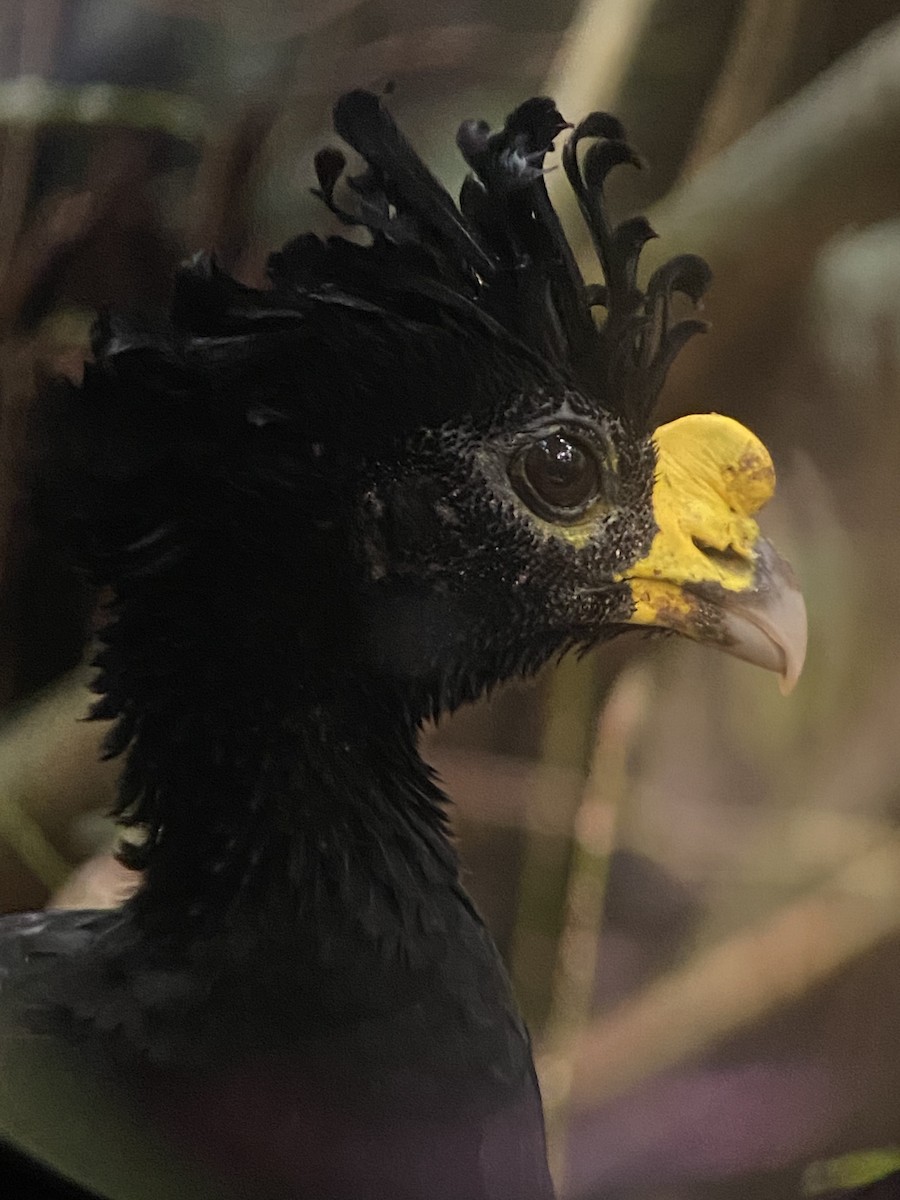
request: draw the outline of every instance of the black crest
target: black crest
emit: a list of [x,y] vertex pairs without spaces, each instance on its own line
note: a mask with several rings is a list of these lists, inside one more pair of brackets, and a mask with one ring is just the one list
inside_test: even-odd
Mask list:
[[[483,121],[466,121],[456,139],[470,170],[457,204],[411,147],[378,97],[363,90],[346,93],[334,107],[334,129],[365,161],[362,173],[347,175],[342,151],[326,148],[316,156],[317,194],[341,222],[367,235],[368,241],[301,235],[269,258],[269,289],[244,288],[202,254],[179,273],[168,325],[147,331],[119,321],[99,327],[84,390],[97,399],[132,394],[131,412],[140,427],[160,419],[167,437],[182,425],[190,437],[207,427],[210,438],[273,422],[299,424],[312,440],[335,435],[367,445],[397,431],[459,419],[498,395],[499,375],[514,389],[573,386],[642,433],[673,357],[702,321],[672,319],[672,296],[679,291],[697,303],[710,281],[708,266],[696,256],[678,256],[657,269],[643,291],[636,282],[640,252],[653,232],[641,216],[613,225],[607,213],[603,187],[613,167],[638,161],[619,122],[609,114],[592,113],[573,130],[563,150],[563,166],[592,236],[605,283],[586,285],[546,191],[544,159],[567,125],[550,99],[535,97],[518,107],[495,133]],[[120,410],[110,424],[128,424]]]
[[[413,315],[417,305],[435,306],[469,325],[480,323],[491,334],[500,330],[572,382],[635,426],[644,427],[672,360],[689,337],[705,327],[701,320],[672,318],[672,294],[680,291],[697,304],[708,286],[711,272],[703,260],[682,254],[659,267],[642,291],[636,279],[643,244],[656,235],[642,216],[612,225],[607,212],[603,187],[611,169],[621,164],[640,165],[619,120],[605,113],[592,113],[575,128],[563,149],[563,166],[589,229],[604,276],[604,285],[586,286],[546,190],[544,160],[556,137],[569,127],[548,98],[531,98],[510,114],[502,130],[493,133],[484,121],[467,121],[460,127],[456,141],[472,172],[463,184],[458,206],[413,150],[377,96],[360,90],[341,97],[334,110],[335,129],[366,163],[363,173],[346,177],[350,203],[341,205],[335,192],[347,166],[342,152],[330,147],[317,155],[318,195],[345,225],[363,227],[371,236],[371,245],[364,248],[339,238],[324,244],[309,235],[296,240],[270,260],[274,285],[304,293],[323,286]],[[605,320],[598,324],[591,310],[605,308]]]

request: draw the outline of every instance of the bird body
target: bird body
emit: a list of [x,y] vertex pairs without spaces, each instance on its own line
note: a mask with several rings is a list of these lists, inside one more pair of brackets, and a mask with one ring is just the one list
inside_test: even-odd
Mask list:
[[393,952],[354,931],[335,932],[327,947],[306,938],[248,938],[244,962],[237,958],[231,937],[193,949],[192,961],[161,955],[149,962],[143,939],[111,914],[56,914],[21,934],[25,955],[52,955],[52,986],[40,978],[40,1007],[28,1008],[30,1030],[76,1050],[85,1089],[110,1087],[130,1128],[153,1128],[172,1152],[217,1181],[222,1194],[312,1197],[551,1197],[543,1149],[542,1116],[527,1038],[490,939],[467,905],[447,901],[443,937],[415,936],[413,962],[398,941]]
[[[253,1185],[254,1196],[351,1197],[544,1198],[552,1195],[544,1152],[542,1113],[527,1035],[495,947],[459,881],[455,856],[443,832],[439,794],[420,764],[423,818],[417,831],[410,795],[363,796],[367,818],[354,831],[346,776],[315,793],[319,819],[311,837],[301,813],[312,804],[309,791],[281,795],[289,812],[297,812],[296,828],[254,849],[214,901],[129,906],[117,912],[53,912],[8,918],[0,944],[5,1008],[38,1037],[77,1051],[78,1070],[93,1087],[112,1088],[133,1127],[155,1129],[174,1152],[220,1181],[223,1196]],[[344,741],[346,769],[370,784],[374,765]],[[405,805],[407,834],[387,806]],[[43,1156],[59,1162],[59,1150],[45,1144]]]
[[[414,153],[377,97],[355,91],[336,104],[335,129],[366,162],[341,195],[344,154],[330,149],[317,156],[318,194],[343,223],[367,232],[369,244],[302,236],[271,258],[269,289],[243,288],[201,256],[180,273],[170,316],[160,327],[103,321],[82,386],[51,389],[38,405],[39,503],[72,542],[83,570],[113,594],[101,636],[93,717],[110,722],[106,753],[124,756],[116,814],[135,833],[121,853],[144,874],[137,894],[115,913],[43,913],[0,922],[0,1056],[63,1072],[85,1096],[113,1096],[125,1123],[124,1158],[155,1140],[216,1194],[319,1200],[551,1200],[542,1113],[528,1038],[497,951],[461,884],[442,794],[416,749],[420,725],[571,649],[588,649],[630,626],[663,626],[718,645],[794,677],[802,659],[802,603],[786,567],[760,538],[753,514],[772,489],[771,465],[762,444],[726,417],[652,436],[648,416],[670,360],[699,323],[671,320],[673,290],[698,300],[709,279],[704,263],[685,255],[659,269],[641,292],[635,278],[647,222],[608,223],[602,192],[607,171],[634,158],[615,119],[594,113],[572,133],[563,162],[596,244],[606,284],[586,288],[543,186],[543,156],[566,125],[549,99],[526,101],[496,134],[480,121],[463,124],[457,141],[472,170],[457,206]],[[0,1099],[0,1131],[114,1200],[145,1194],[110,1165],[109,1144],[66,1146],[66,1125],[8,1089]],[[186,1193],[147,1167],[153,1200]],[[699,445],[703,470],[677,470]]]

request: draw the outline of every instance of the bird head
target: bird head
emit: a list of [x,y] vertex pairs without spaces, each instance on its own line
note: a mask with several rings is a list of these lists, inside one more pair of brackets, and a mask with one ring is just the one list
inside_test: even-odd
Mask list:
[[612,225],[603,196],[607,174],[620,164],[639,164],[617,119],[594,112],[571,133],[563,150],[563,166],[593,240],[605,284],[586,286],[548,197],[543,158],[567,126],[551,101],[537,97],[517,108],[498,132],[475,120],[462,124],[456,141],[471,170],[456,205],[419,159],[377,97],[357,91],[342,98],[335,108],[335,128],[364,161],[364,171],[346,179],[351,208],[338,203],[338,185],[347,168],[343,152],[329,148],[318,155],[319,195],[344,224],[364,228],[368,246],[300,239],[271,261],[275,285],[317,290],[329,303],[373,306],[365,321],[408,321],[363,362],[376,422],[398,418],[400,427],[385,446],[374,436],[353,496],[351,522],[364,652],[380,669],[419,687],[433,712],[474,697],[500,679],[532,672],[552,655],[593,646],[628,627],[666,629],[715,646],[777,672],[786,691],[796,683],[805,653],[805,609],[792,572],[760,532],[754,517],[775,490],[774,466],[763,443],[739,423],[718,413],[686,417],[653,430],[652,411],[672,358],[703,322],[672,317],[675,292],[698,304],[711,278],[704,261],[683,254],[658,268],[642,290],[637,281],[640,251],[653,232],[642,217]]
[[688,254],[668,261],[639,286],[638,259],[653,231],[642,217],[612,225],[603,194],[608,172],[636,159],[616,118],[595,112],[568,135],[561,161],[594,243],[605,283],[586,285],[546,191],[544,157],[568,127],[548,98],[527,100],[496,133],[477,120],[462,125],[457,143],[471,170],[457,204],[424,165],[377,96],[358,90],[337,101],[334,128],[363,162],[349,175],[344,151],[326,148],[317,157],[318,194],[351,237],[300,236],[270,258],[268,288],[245,288],[201,255],[181,271],[167,321],[153,329],[107,319],[99,328],[84,383],[48,410],[68,468],[63,504],[83,530],[84,557],[96,580],[114,587],[120,616],[108,636],[101,715],[123,715],[140,687],[150,708],[163,646],[177,644],[194,680],[224,691],[228,672],[211,670],[211,646],[226,638],[248,688],[263,692],[299,646],[319,670],[373,678],[401,689],[417,717],[451,708],[570,649],[583,649],[634,626],[671,630],[773,669],[789,688],[799,675],[805,648],[804,606],[789,567],[760,535],[755,516],[775,488],[772,462],[763,444],[737,421],[715,414],[687,417],[653,430],[652,410],[672,358],[703,322],[672,316],[676,292],[698,304],[710,280],[705,262]]

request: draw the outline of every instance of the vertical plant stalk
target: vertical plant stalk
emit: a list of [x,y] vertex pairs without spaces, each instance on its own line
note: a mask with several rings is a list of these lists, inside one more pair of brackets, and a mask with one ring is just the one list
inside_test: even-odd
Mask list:
[[564,924],[557,951],[549,1013],[544,1032],[541,1082],[544,1096],[551,1169],[558,1187],[563,1188],[565,1169],[565,1145],[575,1067],[576,1034],[587,1025],[591,1017],[610,859],[615,843],[617,825],[629,793],[629,761],[648,717],[651,680],[649,666],[639,663],[627,669],[617,681],[600,715],[590,770],[575,818],[573,852],[568,881]]
[[[736,345],[745,346],[748,328],[773,337],[785,323],[786,304],[795,312],[797,281],[806,278],[823,243],[850,224],[861,225],[896,216],[900,150],[900,19],[879,28],[745,134],[739,141],[684,180],[649,212],[651,224],[666,236],[647,246],[646,266],[653,269],[664,257],[688,249],[711,262],[717,280],[709,305],[716,336],[697,340],[669,379],[661,416],[687,405],[695,409],[720,401],[722,380],[733,378]],[[778,253],[762,252],[776,246]]]
[[[14,471],[21,458],[24,435],[24,410],[21,384],[23,379],[30,385],[30,365],[18,346],[8,342],[10,328],[18,313],[7,310],[5,316],[0,305],[0,590],[7,587],[21,549],[21,530],[16,527],[21,508],[20,487]],[[6,293],[12,269],[15,249],[24,224],[34,159],[36,131],[33,125],[9,123],[0,137],[0,280]],[[22,0],[19,6],[20,46],[18,67],[20,75],[46,75],[51,68],[60,20],[60,0]],[[10,694],[16,667],[13,654],[0,658],[0,700]]]
[[[23,222],[31,178],[35,141],[35,127],[24,122],[19,125],[11,124],[6,127],[0,166],[0,275],[4,274],[9,263],[12,250]],[[20,0],[20,41],[19,74],[45,77],[51,70],[60,20],[61,0]]]
[[560,894],[569,869],[571,843],[553,834],[561,828],[572,829],[578,805],[569,812],[560,812],[561,803],[558,788],[558,767],[565,766],[585,770],[590,758],[598,685],[596,672],[578,668],[578,664],[570,657],[553,671],[544,700],[539,764],[534,784],[525,803],[525,836],[515,921],[510,952],[510,969],[525,1016],[533,1027],[542,1023],[550,998],[547,980],[552,968],[554,943],[562,918]]
[[548,73],[544,91],[555,100],[560,111],[568,120],[577,121],[589,111],[609,108],[615,101],[652,13],[660,0],[583,0]]
[[198,213],[188,236],[192,247],[201,246],[215,253],[225,270],[239,274],[243,258],[252,241],[252,196],[269,136],[279,112],[274,103],[261,102],[250,105],[230,124],[225,135],[208,146],[199,166],[192,206]]
[[763,117],[775,101],[795,55],[801,27],[801,19],[808,0],[745,0],[736,24],[721,72],[703,113],[693,145],[682,168],[683,173],[689,174],[722,151]]
[[[554,98],[559,110],[568,121],[577,122],[590,111],[614,109],[623,83],[636,57],[645,31],[660,0],[583,0],[581,5],[565,36],[546,78],[544,93]],[[575,231],[573,245],[580,249],[584,235],[576,198],[566,183],[563,171],[551,171],[546,178],[549,194],[565,228]]]

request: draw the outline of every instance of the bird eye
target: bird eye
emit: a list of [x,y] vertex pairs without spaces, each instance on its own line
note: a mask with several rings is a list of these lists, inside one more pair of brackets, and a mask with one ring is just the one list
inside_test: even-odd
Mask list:
[[601,490],[601,468],[593,448],[583,441],[567,433],[553,432],[533,442],[514,459],[510,469],[511,480],[518,494],[539,515],[554,521],[571,521],[580,519]]

